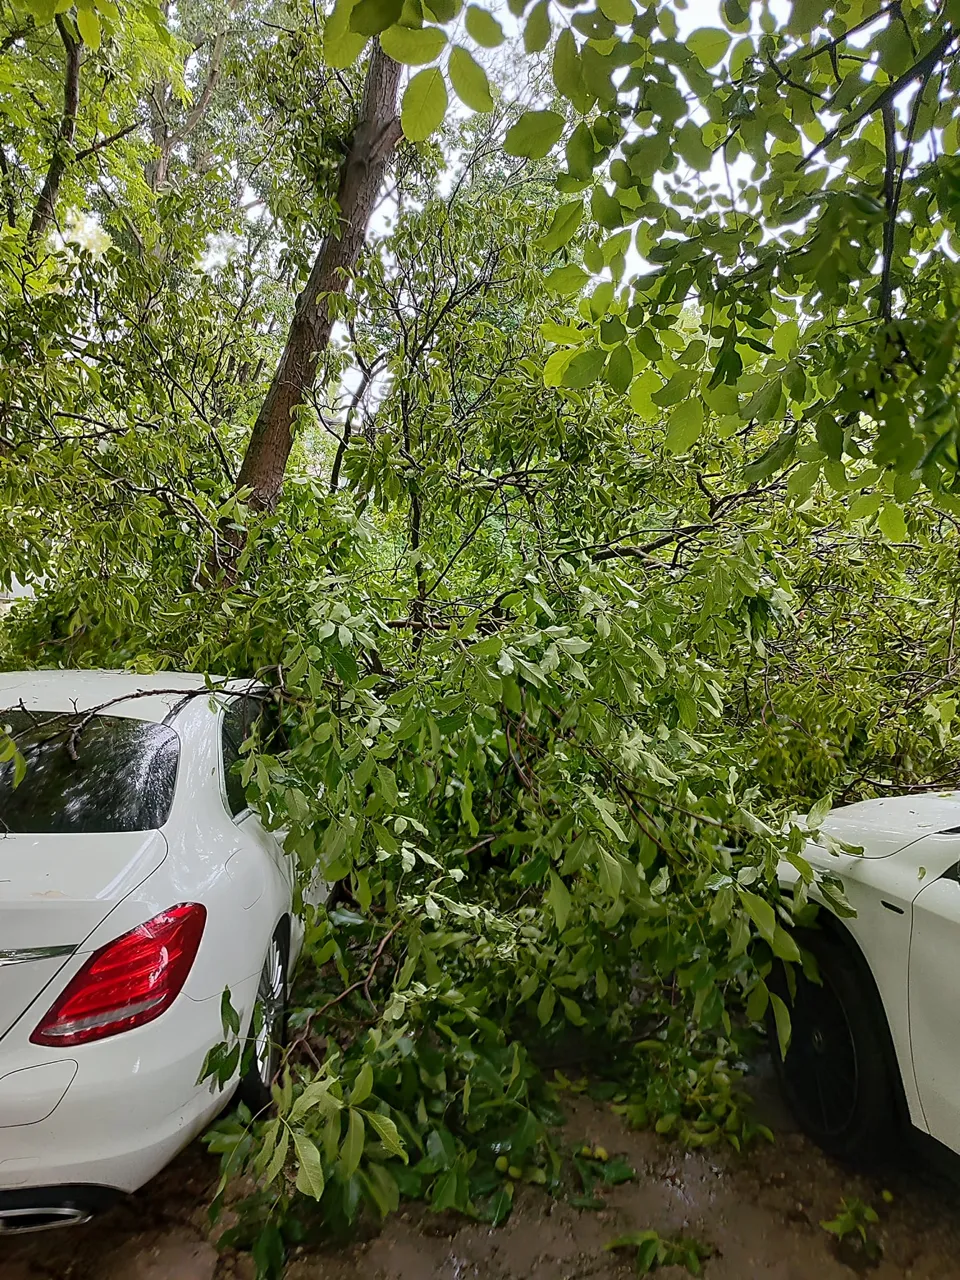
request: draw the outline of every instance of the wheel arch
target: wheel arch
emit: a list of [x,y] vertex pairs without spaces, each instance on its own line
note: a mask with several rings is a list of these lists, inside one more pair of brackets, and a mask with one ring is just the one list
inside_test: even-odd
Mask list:
[[877,1021],[885,1060],[891,1079],[898,1116],[905,1130],[912,1124],[903,1078],[904,1065],[899,1061],[888,1018],[873,971],[859,942],[847,925],[826,906],[820,904],[815,927],[797,929],[797,940],[801,947],[806,946],[819,935],[828,938],[843,949],[857,973],[858,981]]

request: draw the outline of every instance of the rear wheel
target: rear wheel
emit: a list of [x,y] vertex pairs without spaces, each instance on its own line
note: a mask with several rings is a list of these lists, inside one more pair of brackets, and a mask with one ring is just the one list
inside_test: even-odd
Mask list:
[[268,1106],[271,1100],[271,1085],[279,1069],[286,1040],[287,998],[289,962],[289,925],[283,920],[278,926],[271,940],[261,973],[246,1053],[248,1064],[238,1088],[238,1097],[256,1113]]
[[883,1008],[871,976],[862,972],[846,946],[827,935],[806,933],[799,941],[817,960],[822,984],[813,983],[796,968],[796,997],[791,1006],[782,970],[774,986],[788,1003],[791,1019],[791,1039],[785,1059],[781,1059],[773,1017],[769,1017],[770,1048],[785,1097],[803,1131],[827,1152],[849,1163],[873,1163],[891,1152],[900,1135],[896,1066]]

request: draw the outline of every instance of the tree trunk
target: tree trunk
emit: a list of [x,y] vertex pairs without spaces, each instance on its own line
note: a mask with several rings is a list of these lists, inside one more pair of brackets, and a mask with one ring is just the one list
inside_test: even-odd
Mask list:
[[278,499],[293,439],[293,417],[314,385],[320,358],[327,346],[335,319],[329,298],[342,293],[365,240],[369,220],[389,161],[401,135],[397,106],[400,67],[375,44],[367,72],[359,118],[343,168],[337,199],[339,210],[338,226],[327,236],[314,263],[306,287],[298,298],[284,350],[257,419],[237,479],[237,489],[250,488],[249,503],[255,509],[272,509]]
[[28,244],[35,244],[43,235],[53,218],[61,181],[69,162],[68,150],[75,137],[80,95],[80,44],[75,40],[66,26],[62,16],[58,13],[55,20],[66,54],[64,82],[64,107],[54,147],[43,186],[36,204],[27,237]]

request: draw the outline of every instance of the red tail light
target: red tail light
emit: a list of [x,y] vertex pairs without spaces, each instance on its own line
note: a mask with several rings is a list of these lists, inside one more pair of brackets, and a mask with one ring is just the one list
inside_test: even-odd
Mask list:
[[37,1045],[69,1046],[92,1042],[147,1023],[160,1016],[180,993],[198,951],[206,918],[206,908],[198,903],[175,905],[96,951],[67,986],[29,1038]]

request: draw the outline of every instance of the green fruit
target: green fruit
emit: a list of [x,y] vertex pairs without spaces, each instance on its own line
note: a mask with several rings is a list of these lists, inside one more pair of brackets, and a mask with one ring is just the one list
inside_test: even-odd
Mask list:
[[517,1166],[509,1166],[508,1172],[510,1178],[516,1180],[521,1178],[523,1172],[521,1168]]
[[503,1173],[507,1172],[509,1166],[509,1162],[508,1158],[504,1156],[500,1156],[495,1163],[495,1167],[498,1172]]

